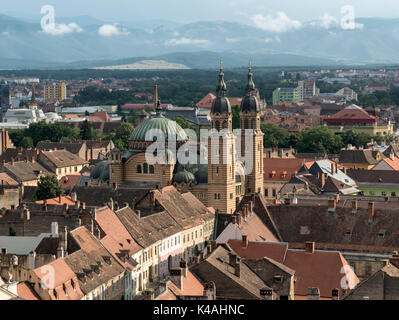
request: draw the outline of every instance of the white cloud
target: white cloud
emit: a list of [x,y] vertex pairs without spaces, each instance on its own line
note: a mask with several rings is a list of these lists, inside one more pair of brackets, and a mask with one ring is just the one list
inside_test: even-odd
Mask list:
[[235,43],[241,41],[241,39],[239,38],[227,38],[224,40],[228,43]]
[[192,39],[183,37],[182,38],[176,39],[176,38],[165,41],[165,45],[168,46],[187,45],[207,46],[208,46],[212,43],[208,40],[196,39]]
[[8,36],[9,34],[9,32],[7,31],[3,31],[1,34],[5,36]]
[[337,24],[338,24],[338,20],[334,17],[330,15],[327,13],[326,13],[318,20],[319,24],[322,28],[329,29],[332,25]]
[[102,26],[98,29],[98,33],[102,36],[107,37],[123,35],[128,35],[129,33],[127,29],[125,28],[120,28],[118,24],[116,23],[114,24],[106,24]]
[[47,34],[54,35],[62,35],[70,33],[75,33],[73,32],[79,33],[83,31],[83,29],[75,23],[65,24],[57,24],[53,23],[55,24],[47,24],[42,26],[42,31]]
[[254,22],[255,26],[263,30],[273,32],[284,32],[292,30],[299,29],[302,27],[302,23],[299,21],[290,19],[285,12],[278,12],[276,16],[274,17],[270,15],[264,16],[262,14],[258,14],[251,18],[253,22]]

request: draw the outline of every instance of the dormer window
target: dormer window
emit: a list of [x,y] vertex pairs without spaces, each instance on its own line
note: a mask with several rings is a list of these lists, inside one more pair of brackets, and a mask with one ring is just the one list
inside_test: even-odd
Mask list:
[[66,287],[64,283],[63,285],[63,289],[65,293],[65,296],[68,296],[68,292]]
[[380,238],[384,238],[385,236],[386,231],[384,230],[380,230],[378,233],[378,237]]
[[274,282],[277,283],[281,283],[283,279],[283,275],[275,275],[274,278]]

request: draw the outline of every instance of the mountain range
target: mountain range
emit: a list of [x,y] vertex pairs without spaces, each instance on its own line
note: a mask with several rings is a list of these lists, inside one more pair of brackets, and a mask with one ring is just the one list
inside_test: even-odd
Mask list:
[[0,14],[0,69],[16,69],[87,68],[129,64],[145,60],[161,60],[172,63],[182,64],[190,68],[214,68],[222,57],[226,67],[241,67],[248,64],[248,60],[252,60],[256,66],[282,66],[384,64],[395,64],[399,62],[399,19],[364,18],[355,20],[358,27],[352,30],[344,30],[338,23],[322,26],[315,21],[304,23],[298,28],[282,32],[272,32],[248,24],[222,21],[203,21],[187,24],[180,24],[165,20],[159,20],[111,23],[88,16],[57,18],[55,29],[43,31],[39,21],[19,19]]

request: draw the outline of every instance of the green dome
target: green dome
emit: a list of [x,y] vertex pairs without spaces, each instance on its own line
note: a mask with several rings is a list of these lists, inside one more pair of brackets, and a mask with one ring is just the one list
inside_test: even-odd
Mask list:
[[153,118],[143,121],[140,125],[136,127],[131,136],[129,140],[131,141],[146,142],[146,133],[150,130],[155,129],[160,130],[164,133],[166,141],[170,133],[172,137],[176,136],[177,141],[184,141],[188,139],[188,138],[185,132],[176,122],[166,118],[162,116],[158,116]]
[[207,183],[208,181],[208,165],[204,164],[205,165],[200,165],[199,169],[195,174],[196,181],[199,183]]
[[185,170],[177,173],[173,178],[173,182],[180,183],[185,183],[187,184],[192,183],[196,183],[196,180],[194,174]]
[[110,164],[108,160],[104,160],[96,164],[94,168],[92,169],[91,173],[90,178],[95,179],[97,179],[103,181],[108,181],[109,179],[109,168]]

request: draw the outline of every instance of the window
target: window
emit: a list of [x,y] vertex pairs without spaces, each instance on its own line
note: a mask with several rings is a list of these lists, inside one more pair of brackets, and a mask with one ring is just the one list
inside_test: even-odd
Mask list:
[[143,166],[143,172],[144,174],[148,174],[148,165],[146,162]]
[[391,196],[394,197],[396,197],[396,192],[391,192]]
[[382,197],[383,196],[386,196],[386,192],[382,191],[384,192],[381,192]]
[[155,172],[154,167],[155,166],[151,165],[150,164],[149,169],[150,174],[154,174]]
[[264,191],[265,198],[266,197],[268,197],[268,191],[267,187]]
[[276,195],[276,189],[272,189],[272,194],[274,198]]
[[142,173],[142,169],[141,165],[137,165],[137,173],[141,174]]

